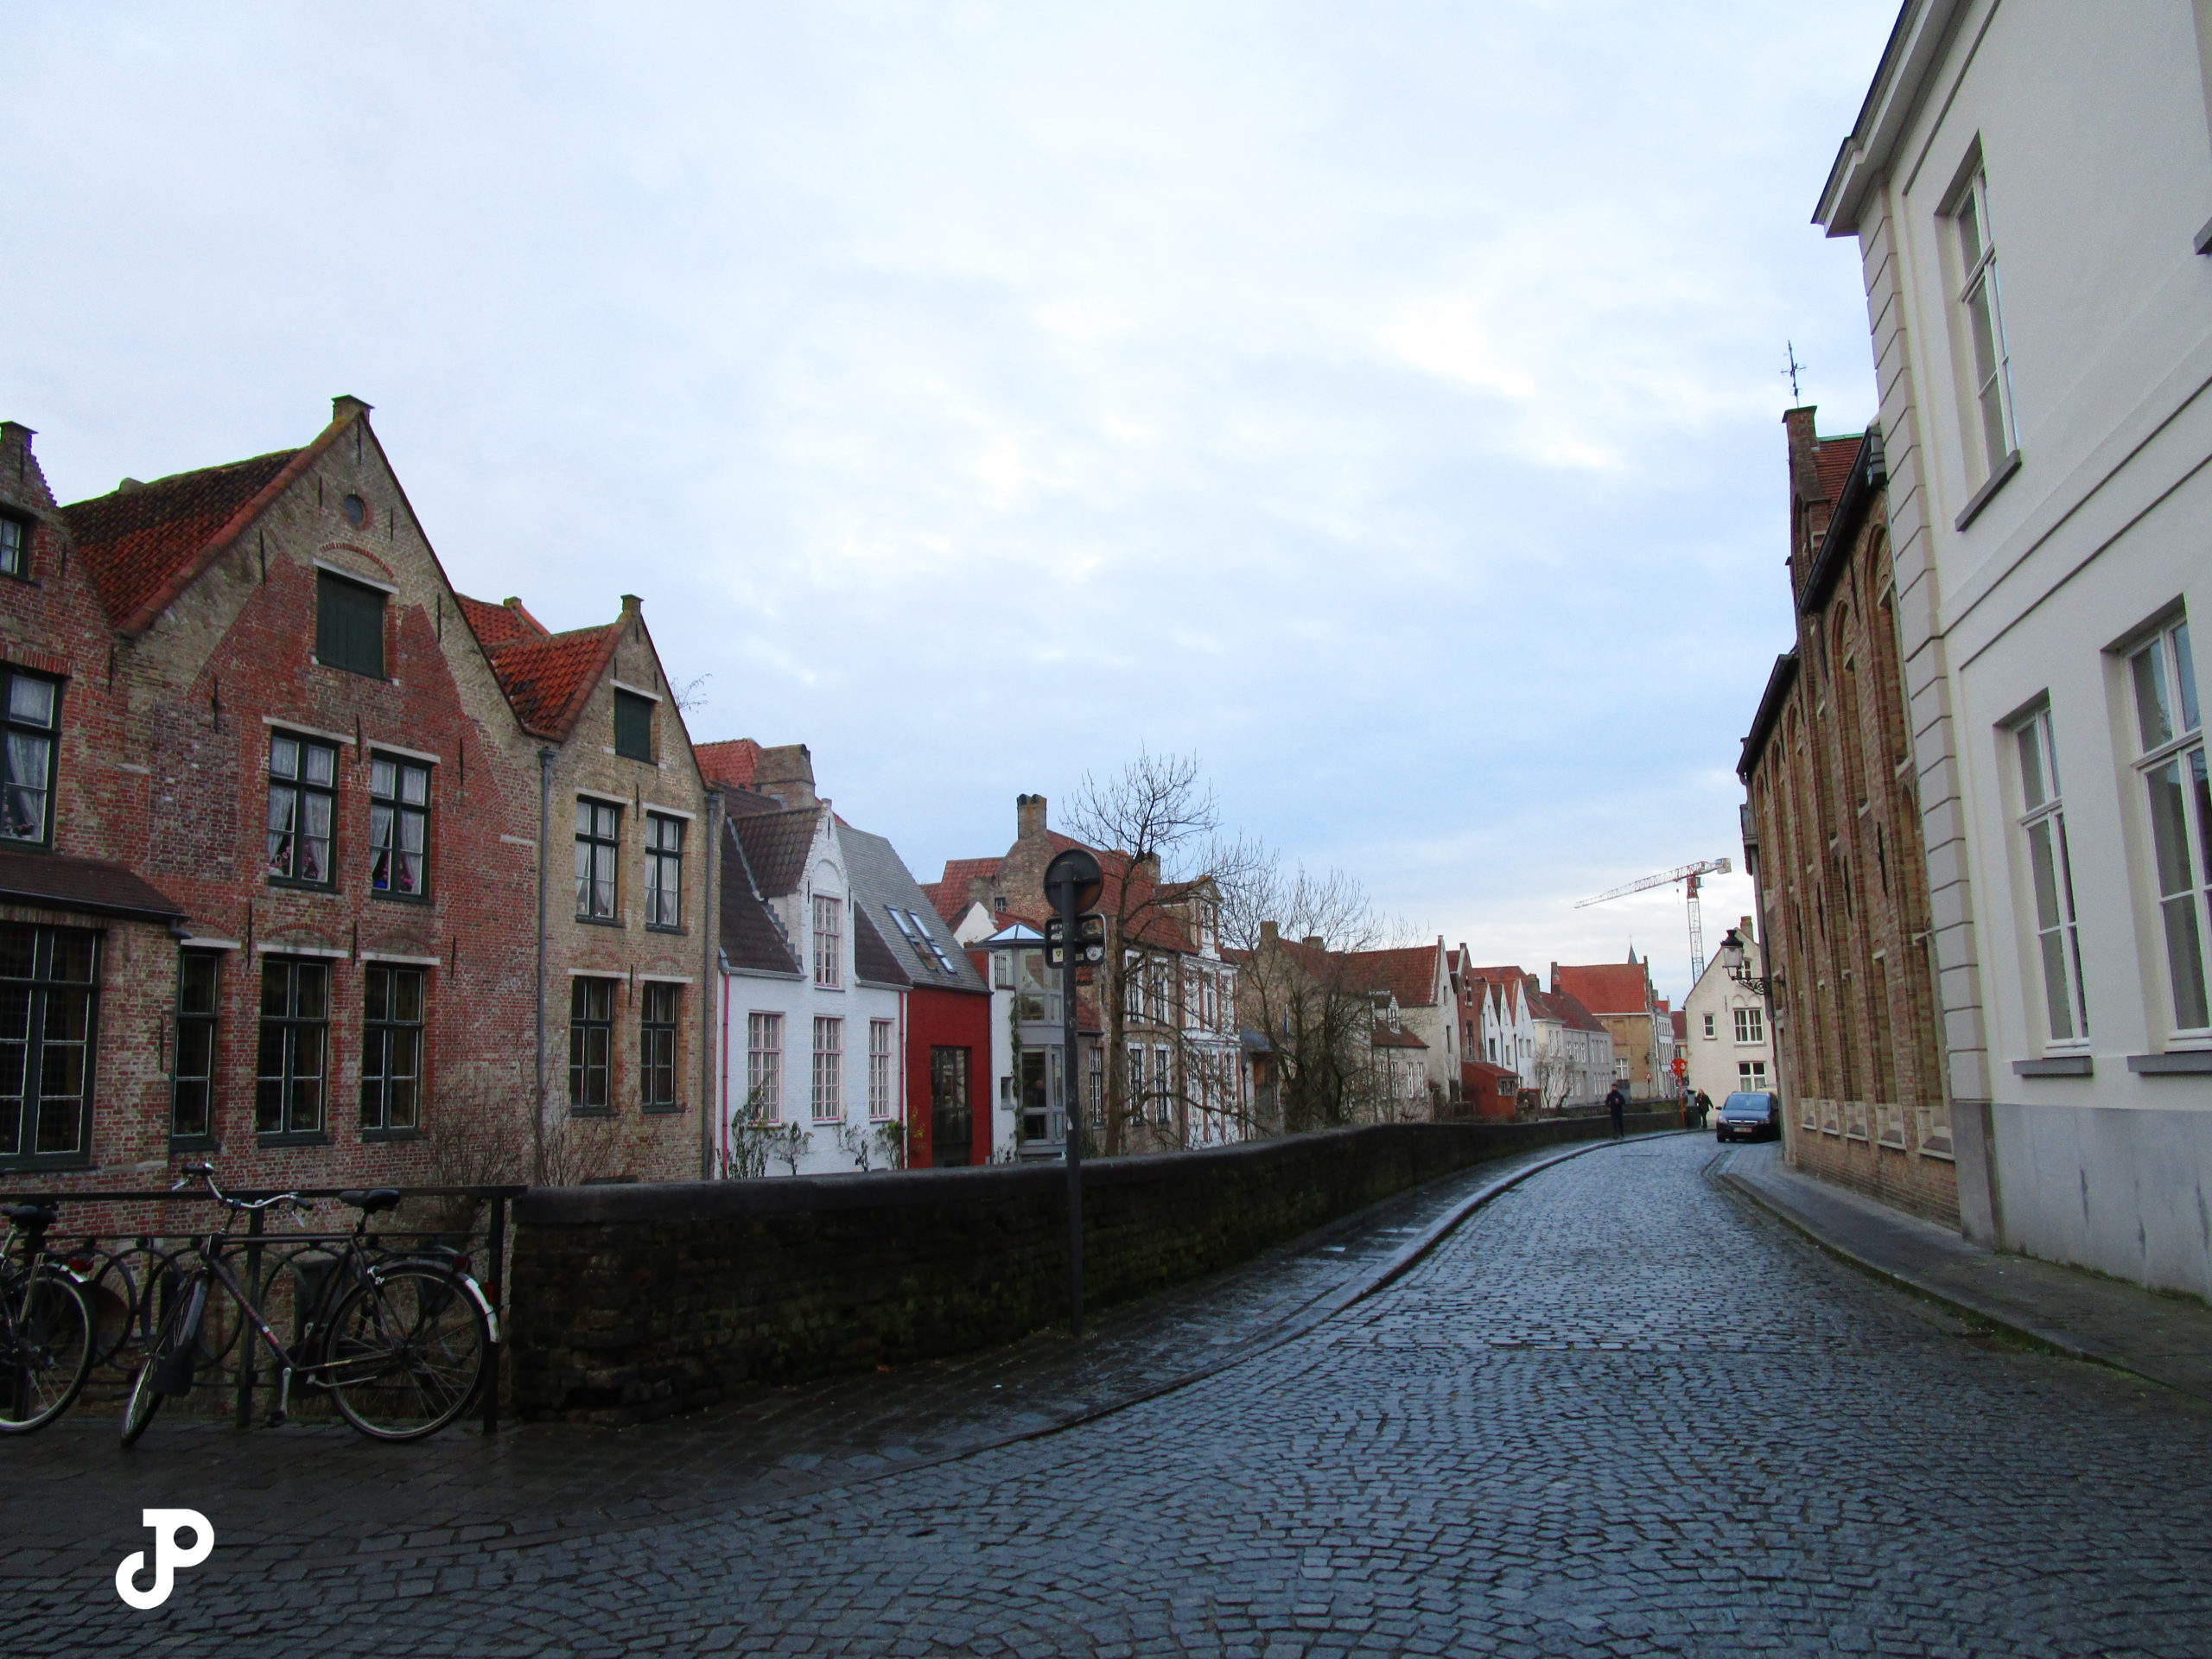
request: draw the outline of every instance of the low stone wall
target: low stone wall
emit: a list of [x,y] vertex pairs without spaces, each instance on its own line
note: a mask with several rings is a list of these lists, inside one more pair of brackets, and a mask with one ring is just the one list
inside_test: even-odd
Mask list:
[[[521,1416],[626,1423],[714,1403],[738,1384],[779,1382],[949,1355],[1013,1340],[1066,1317],[1065,1167],[1053,1164],[715,1182],[533,1189],[519,1199],[508,1307],[512,1402]],[[1103,1307],[1217,1270],[1409,1186],[1501,1156],[1606,1134],[1606,1121],[1587,1117],[1524,1122],[1388,1125],[1291,1137],[1166,1156],[1103,1160],[1084,1166],[1086,1306]],[[1638,1133],[1678,1127],[1673,1113],[1632,1114],[1628,1128]]]

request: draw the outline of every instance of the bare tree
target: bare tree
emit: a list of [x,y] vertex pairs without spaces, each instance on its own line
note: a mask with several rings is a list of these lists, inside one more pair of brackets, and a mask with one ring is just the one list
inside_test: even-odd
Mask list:
[[1316,875],[1300,865],[1286,870],[1279,859],[1253,842],[1237,861],[1235,878],[1222,883],[1222,937],[1237,959],[1240,1016],[1266,1037],[1274,1076],[1274,1101],[1261,1106],[1265,1121],[1254,1126],[1264,1133],[1294,1133],[1373,1120],[1388,1107],[1390,1092],[1387,1072],[1374,1051],[1375,990],[1346,959],[1350,953],[1382,948],[1390,935],[1358,883],[1339,869]]
[[[1196,756],[1158,755],[1142,751],[1118,772],[1103,779],[1086,774],[1073,800],[1069,821],[1076,836],[1100,852],[1106,880],[1101,903],[1107,934],[1105,960],[1090,981],[1104,1033],[1103,1150],[1110,1156],[1142,1144],[1166,1147],[1186,1141],[1194,1102],[1210,1111],[1225,1103],[1211,1077],[1217,1039],[1192,1036],[1198,1017],[1186,1004],[1192,982],[1187,967],[1206,933],[1217,927],[1222,889],[1239,879],[1251,844],[1221,837],[1218,806]],[[1147,1045],[1172,1057],[1170,1066],[1139,1080],[1129,1074],[1128,1039],[1132,1022],[1141,1027]],[[1071,1128],[1082,1123],[1078,1088],[1069,1079]]]

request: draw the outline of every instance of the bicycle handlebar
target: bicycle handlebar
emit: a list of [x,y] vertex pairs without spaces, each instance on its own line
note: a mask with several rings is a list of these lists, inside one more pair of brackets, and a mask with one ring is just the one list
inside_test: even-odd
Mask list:
[[287,1204],[298,1211],[306,1212],[315,1208],[311,1202],[304,1199],[296,1192],[282,1192],[257,1200],[244,1200],[232,1198],[223,1192],[216,1182],[213,1166],[203,1162],[183,1166],[178,1180],[169,1188],[174,1192],[191,1185],[195,1178],[204,1182],[211,1196],[234,1211],[260,1211]]

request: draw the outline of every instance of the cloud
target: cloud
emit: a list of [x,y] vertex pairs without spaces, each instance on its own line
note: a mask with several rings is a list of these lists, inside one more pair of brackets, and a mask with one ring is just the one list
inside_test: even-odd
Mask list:
[[1734,747],[1788,628],[1778,364],[1794,339],[1835,426],[1856,427],[1874,398],[1855,258],[1804,222],[1891,22],[1888,0],[1820,9],[1633,3],[1261,4],[389,5],[365,13],[173,2],[10,15],[18,256],[0,267],[0,412],[33,425],[55,484],[68,494],[302,442],[337,391],[364,395],[441,553],[465,588],[521,594],[559,626],[601,619],[633,587],[678,679],[713,672],[697,734],[810,742],[827,790],[917,867],[1005,844],[1018,789],[1058,793],[1145,743],[1205,753],[1230,812],[1313,863],[1343,861],[1394,907],[1494,958],[1624,955],[1629,911],[1573,911],[1573,898],[1735,845]]

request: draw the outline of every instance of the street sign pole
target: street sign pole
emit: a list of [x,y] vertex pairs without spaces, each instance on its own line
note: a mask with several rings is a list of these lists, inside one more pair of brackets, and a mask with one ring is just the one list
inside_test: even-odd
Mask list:
[[[1068,1198],[1071,1333],[1079,1339],[1083,1325],[1083,1267],[1084,1243],[1081,1166],[1084,1115],[1080,1088],[1077,1002],[1077,967],[1086,948],[1080,941],[1080,918],[1097,906],[1103,889],[1103,875],[1096,858],[1079,846],[1056,854],[1045,872],[1043,887],[1058,918],[1063,1001],[1063,1103],[1065,1109],[1065,1142],[1068,1183]],[[1103,961],[1103,925],[1098,934]]]
[[1070,881],[1060,886],[1057,897],[1063,929],[1062,969],[1063,1013],[1063,1101],[1066,1108],[1065,1141],[1068,1189],[1071,1332],[1077,1338],[1082,1335],[1084,1310],[1083,1278],[1082,1163],[1083,1105],[1078,1085],[1077,951],[1076,942],[1077,922],[1076,883]]

